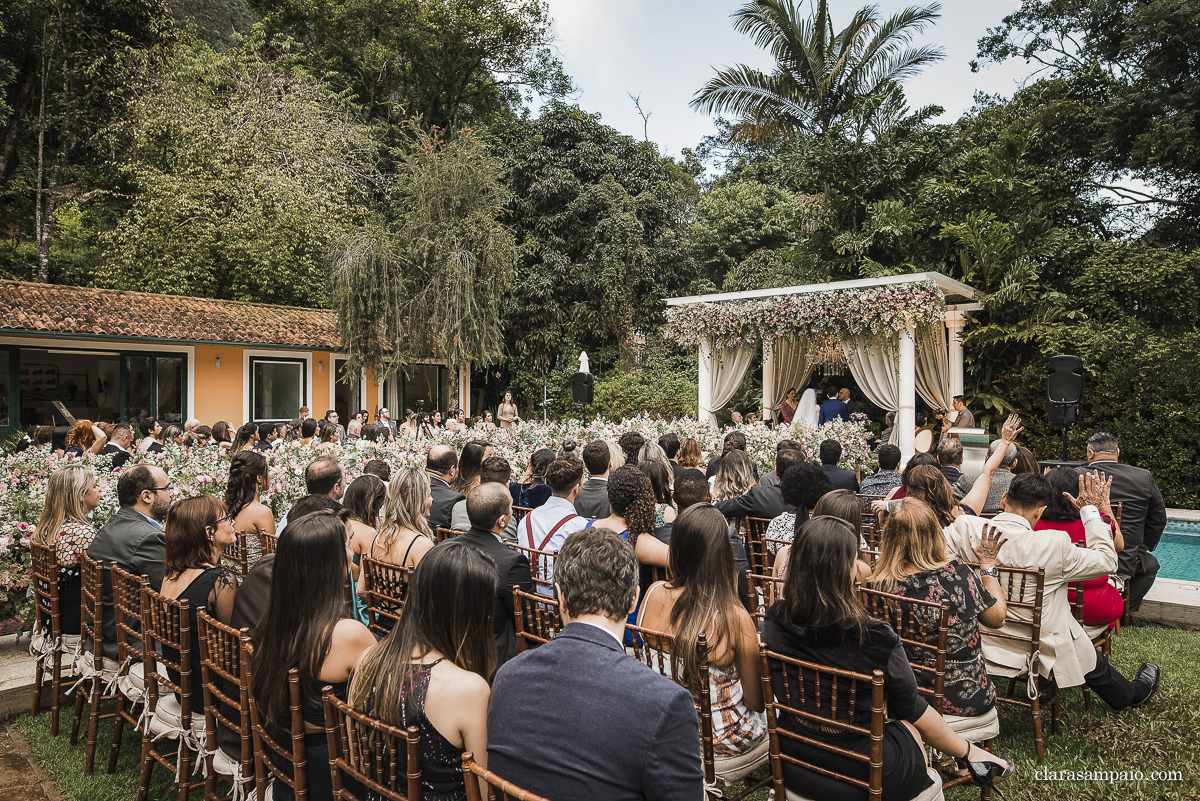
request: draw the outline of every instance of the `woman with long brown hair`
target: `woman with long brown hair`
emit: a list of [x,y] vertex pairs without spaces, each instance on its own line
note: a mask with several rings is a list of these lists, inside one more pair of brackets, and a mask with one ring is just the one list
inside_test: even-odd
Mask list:
[[[782,598],[767,610],[761,639],[769,650],[791,658],[864,674],[882,671],[889,720],[883,731],[883,796],[898,801],[915,798],[940,778],[926,766],[924,743],[961,760],[973,777],[989,783],[1012,773],[1013,764],[965,741],[921,698],[915,676],[897,634],[886,623],[869,617],[854,588],[854,567],[859,547],[859,534],[843,519],[819,515],[802,524],[793,544]],[[785,785],[811,798],[845,801],[861,798],[862,790],[786,762],[783,769]],[[783,737],[783,752],[867,780],[866,763]],[[842,681],[835,687],[825,682],[811,702],[827,708],[835,691],[839,705],[851,711],[852,723],[867,729],[871,715],[871,693],[860,692],[851,704],[848,685]],[[866,756],[871,746],[871,736],[836,735],[785,716],[779,723],[809,738],[820,739]],[[783,695],[783,677],[779,662],[771,662],[773,683],[781,700],[801,697],[792,672],[791,695]]]
[[[757,626],[738,598],[736,572],[728,526],[722,513],[709,504],[694,504],[679,515],[672,528],[669,550],[670,580],[652,584],[645,593],[637,625],[675,636],[670,656],[680,668],[683,683],[696,698],[702,693],[709,694],[713,715],[714,753],[717,759],[739,757],[758,750],[764,755],[768,746],[760,675]],[[707,687],[700,682],[697,637],[706,634],[709,674]]]
[[[979,623],[994,629],[1003,625],[1006,613],[1005,595],[995,576],[978,576],[974,569],[958,558],[947,558],[942,526],[930,507],[910,494],[889,515],[881,535],[880,552],[871,580],[872,588],[924,601],[947,602],[950,614],[947,650],[943,714],[970,717],[988,714],[994,707],[995,689],[988,677],[982,656]],[[985,525],[981,543],[975,549],[982,570],[993,568],[1001,542],[999,530]],[[915,658],[932,668],[936,657],[925,648],[908,649],[910,660]],[[931,644],[936,645],[939,635],[935,621],[926,630]],[[932,689],[931,674],[923,672],[922,677]]]
[[249,558],[255,561],[261,554],[261,534],[276,535],[276,526],[272,510],[260,501],[260,494],[269,487],[269,470],[267,457],[251,448],[236,452],[231,461],[225,500],[229,514],[233,520],[234,532],[244,531]]
[[680,466],[686,468],[697,469],[701,463],[702,454],[699,442],[693,438],[685,438],[681,443],[677,459]]
[[[100,500],[95,471],[85,463],[75,462],[56,468],[48,480],[44,505],[35,530],[33,541],[38,544],[55,549],[58,565],[58,580],[62,633],[66,635],[79,635],[81,622],[81,581],[78,555],[86,552],[96,534],[96,530],[89,520],[89,515],[99,506]],[[42,630],[48,632],[49,620],[48,614],[43,621]]]
[[464,801],[466,793],[460,758],[464,750],[473,752],[482,765],[486,765],[488,681],[498,662],[492,621],[495,593],[495,565],[489,556],[466,543],[450,540],[433,548],[412,574],[402,619],[389,635],[361,655],[349,689],[349,702],[355,708],[401,729],[416,725],[421,731],[421,772],[422,798],[431,801]]
[[450,487],[465,496],[468,491],[479,483],[481,467],[484,460],[491,455],[491,447],[489,443],[479,440],[472,440],[464,446],[460,455],[457,472]]

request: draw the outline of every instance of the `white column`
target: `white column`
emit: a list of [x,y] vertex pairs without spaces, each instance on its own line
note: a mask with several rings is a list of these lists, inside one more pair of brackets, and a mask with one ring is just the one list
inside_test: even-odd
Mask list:
[[899,433],[898,440],[903,465],[914,455],[915,415],[915,369],[916,365],[915,342],[915,325],[909,321],[899,338],[899,374],[898,378],[899,398],[899,407],[895,424]]
[[762,367],[763,371],[762,390],[762,419],[765,422],[775,417],[771,407],[776,396],[774,362],[775,357],[772,339],[766,338],[763,342],[763,362]]
[[470,383],[471,367],[469,363],[459,366],[459,408],[463,410],[464,414],[467,419],[471,418],[470,397],[471,388]]
[[711,373],[713,368],[711,351],[708,342],[702,342],[699,347],[698,354],[698,418],[701,422],[716,427],[716,419],[710,408],[712,404],[712,377]]
[[952,395],[962,395],[964,390],[964,364],[961,333],[966,321],[966,315],[962,312],[954,310],[948,310],[945,314],[945,322],[948,338],[948,355],[950,378],[950,387]]

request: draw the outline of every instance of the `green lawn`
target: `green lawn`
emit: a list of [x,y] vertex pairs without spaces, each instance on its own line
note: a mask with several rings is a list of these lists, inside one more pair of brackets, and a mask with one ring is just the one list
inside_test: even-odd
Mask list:
[[[1114,641],[1112,662],[1130,677],[1144,660],[1158,663],[1164,672],[1161,691],[1146,709],[1114,713],[1095,697],[1091,714],[1084,710],[1080,690],[1067,691],[1064,698],[1062,735],[1050,735],[1048,716],[1045,725],[1046,759],[1042,771],[1140,771],[1148,776],[1153,771],[1177,771],[1183,775],[1179,781],[1052,782],[1037,779],[1032,730],[1028,715],[1009,707],[1001,707],[1002,735],[997,742],[997,751],[1011,754],[1018,762],[1018,773],[1000,786],[1007,800],[1016,801],[1052,799],[1111,799],[1115,801],[1193,801],[1200,798],[1200,633],[1156,627],[1128,629]],[[59,739],[49,737],[49,713],[33,718],[21,717],[16,724],[29,741],[33,754],[53,778],[60,791],[72,801],[125,801],[137,795],[138,742],[127,732],[116,775],[104,774],[112,724],[101,725],[96,773],[90,777],[83,775],[84,743],[68,746],[69,711]],[[175,798],[167,786],[165,770],[157,769],[151,798]],[[948,799],[978,799],[978,790],[967,786],[946,791]],[[767,799],[766,791],[756,794],[755,799]]]

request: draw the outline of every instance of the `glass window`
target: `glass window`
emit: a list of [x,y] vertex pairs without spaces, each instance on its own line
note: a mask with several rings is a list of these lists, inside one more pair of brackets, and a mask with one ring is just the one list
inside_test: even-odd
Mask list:
[[183,395],[184,361],[182,357],[161,356],[156,358],[157,408],[157,417],[164,425],[171,423],[182,426],[184,420],[183,409]]
[[440,402],[440,369],[438,365],[418,364],[411,367],[411,374],[404,377],[404,399],[406,407],[415,409],[418,400],[423,401],[423,407],[426,412],[431,412],[436,409],[441,411]]
[[298,413],[299,407],[307,403],[305,388],[306,366],[305,361],[284,361],[251,359],[251,401],[252,419],[256,421],[269,420],[292,420]]
[[10,378],[10,353],[5,350],[0,350],[0,427],[8,427],[12,425],[10,418],[10,399],[11,395]]
[[136,423],[154,416],[153,401],[153,356],[125,355],[126,373],[126,402],[124,420]]

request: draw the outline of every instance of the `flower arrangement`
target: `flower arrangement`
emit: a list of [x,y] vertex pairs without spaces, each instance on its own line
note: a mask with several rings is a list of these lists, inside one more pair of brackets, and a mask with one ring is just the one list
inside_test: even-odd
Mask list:
[[707,340],[717,347],[729,347],[766,340],[804,336],[819,340],[840,339],[859,335],[872,339],[889,339],[911,322],[921,331],[941,324],[946,303],[941,291],[933,281],[918,281],[909,283],[863,288],[822,291],[741,301],[690,304],[667,308],[667,334],[680,345],[697,346]]
[[[600,418],[549,423],[521,422],[509,430],[490,426],[439,432],[420,441],[402,438],[388,444],[361,443],[327,450],[343,464],[349,482],[361,475],[370,459],[384,460],[393,470],[424,467],[427,452],[434,444],[447,443],[459,451],[471,440],[485,441],[492,446],[494,454],[505,457],[512,467],[514,480],[520,478],[533,452],[541,448],[559,449],[565,441],[575,441],[579,456],[585,443],[598,439],[616,440],[623,433],[636,430],[651,442],[668,432],[698,440],[705,460],[721,452],[725,433],[693,418],[666,420],[645,415],[616,422]],[[29,542],[43,507],[50,473],[75,457],[57,457],[48,447],[0,457],[0,475],[6,484],[0,502],[0,622],[19,616],[31,623],[30,568]],[[749,456],[763,472],[774,469],[776,443],[784,438],[800,440],[811,459],[816,459],[822,439],[837,439],[844,445],[841,466],[854,471],[873,464],[865,423],[836,420],[819,427],[798,423],[769,428],[762,424],[743,425]],[[162,467],[170,477],[172,501],[202,495],[224,498],[231,459],[218,447],[186,448],[168,442],[158,454],[135,454],[125,466],[148,462]],[[279,520],[306,491],[304,472],[319,452],[297,443],[285,443],[265,453],[269,466],[269,486],[259,497]],[[92,513],[93,526],[101,527],[118,509],[117,482],[120,472],[111,472],[111,457],[90,455],[80,457],[95,468],[101,505]]]

